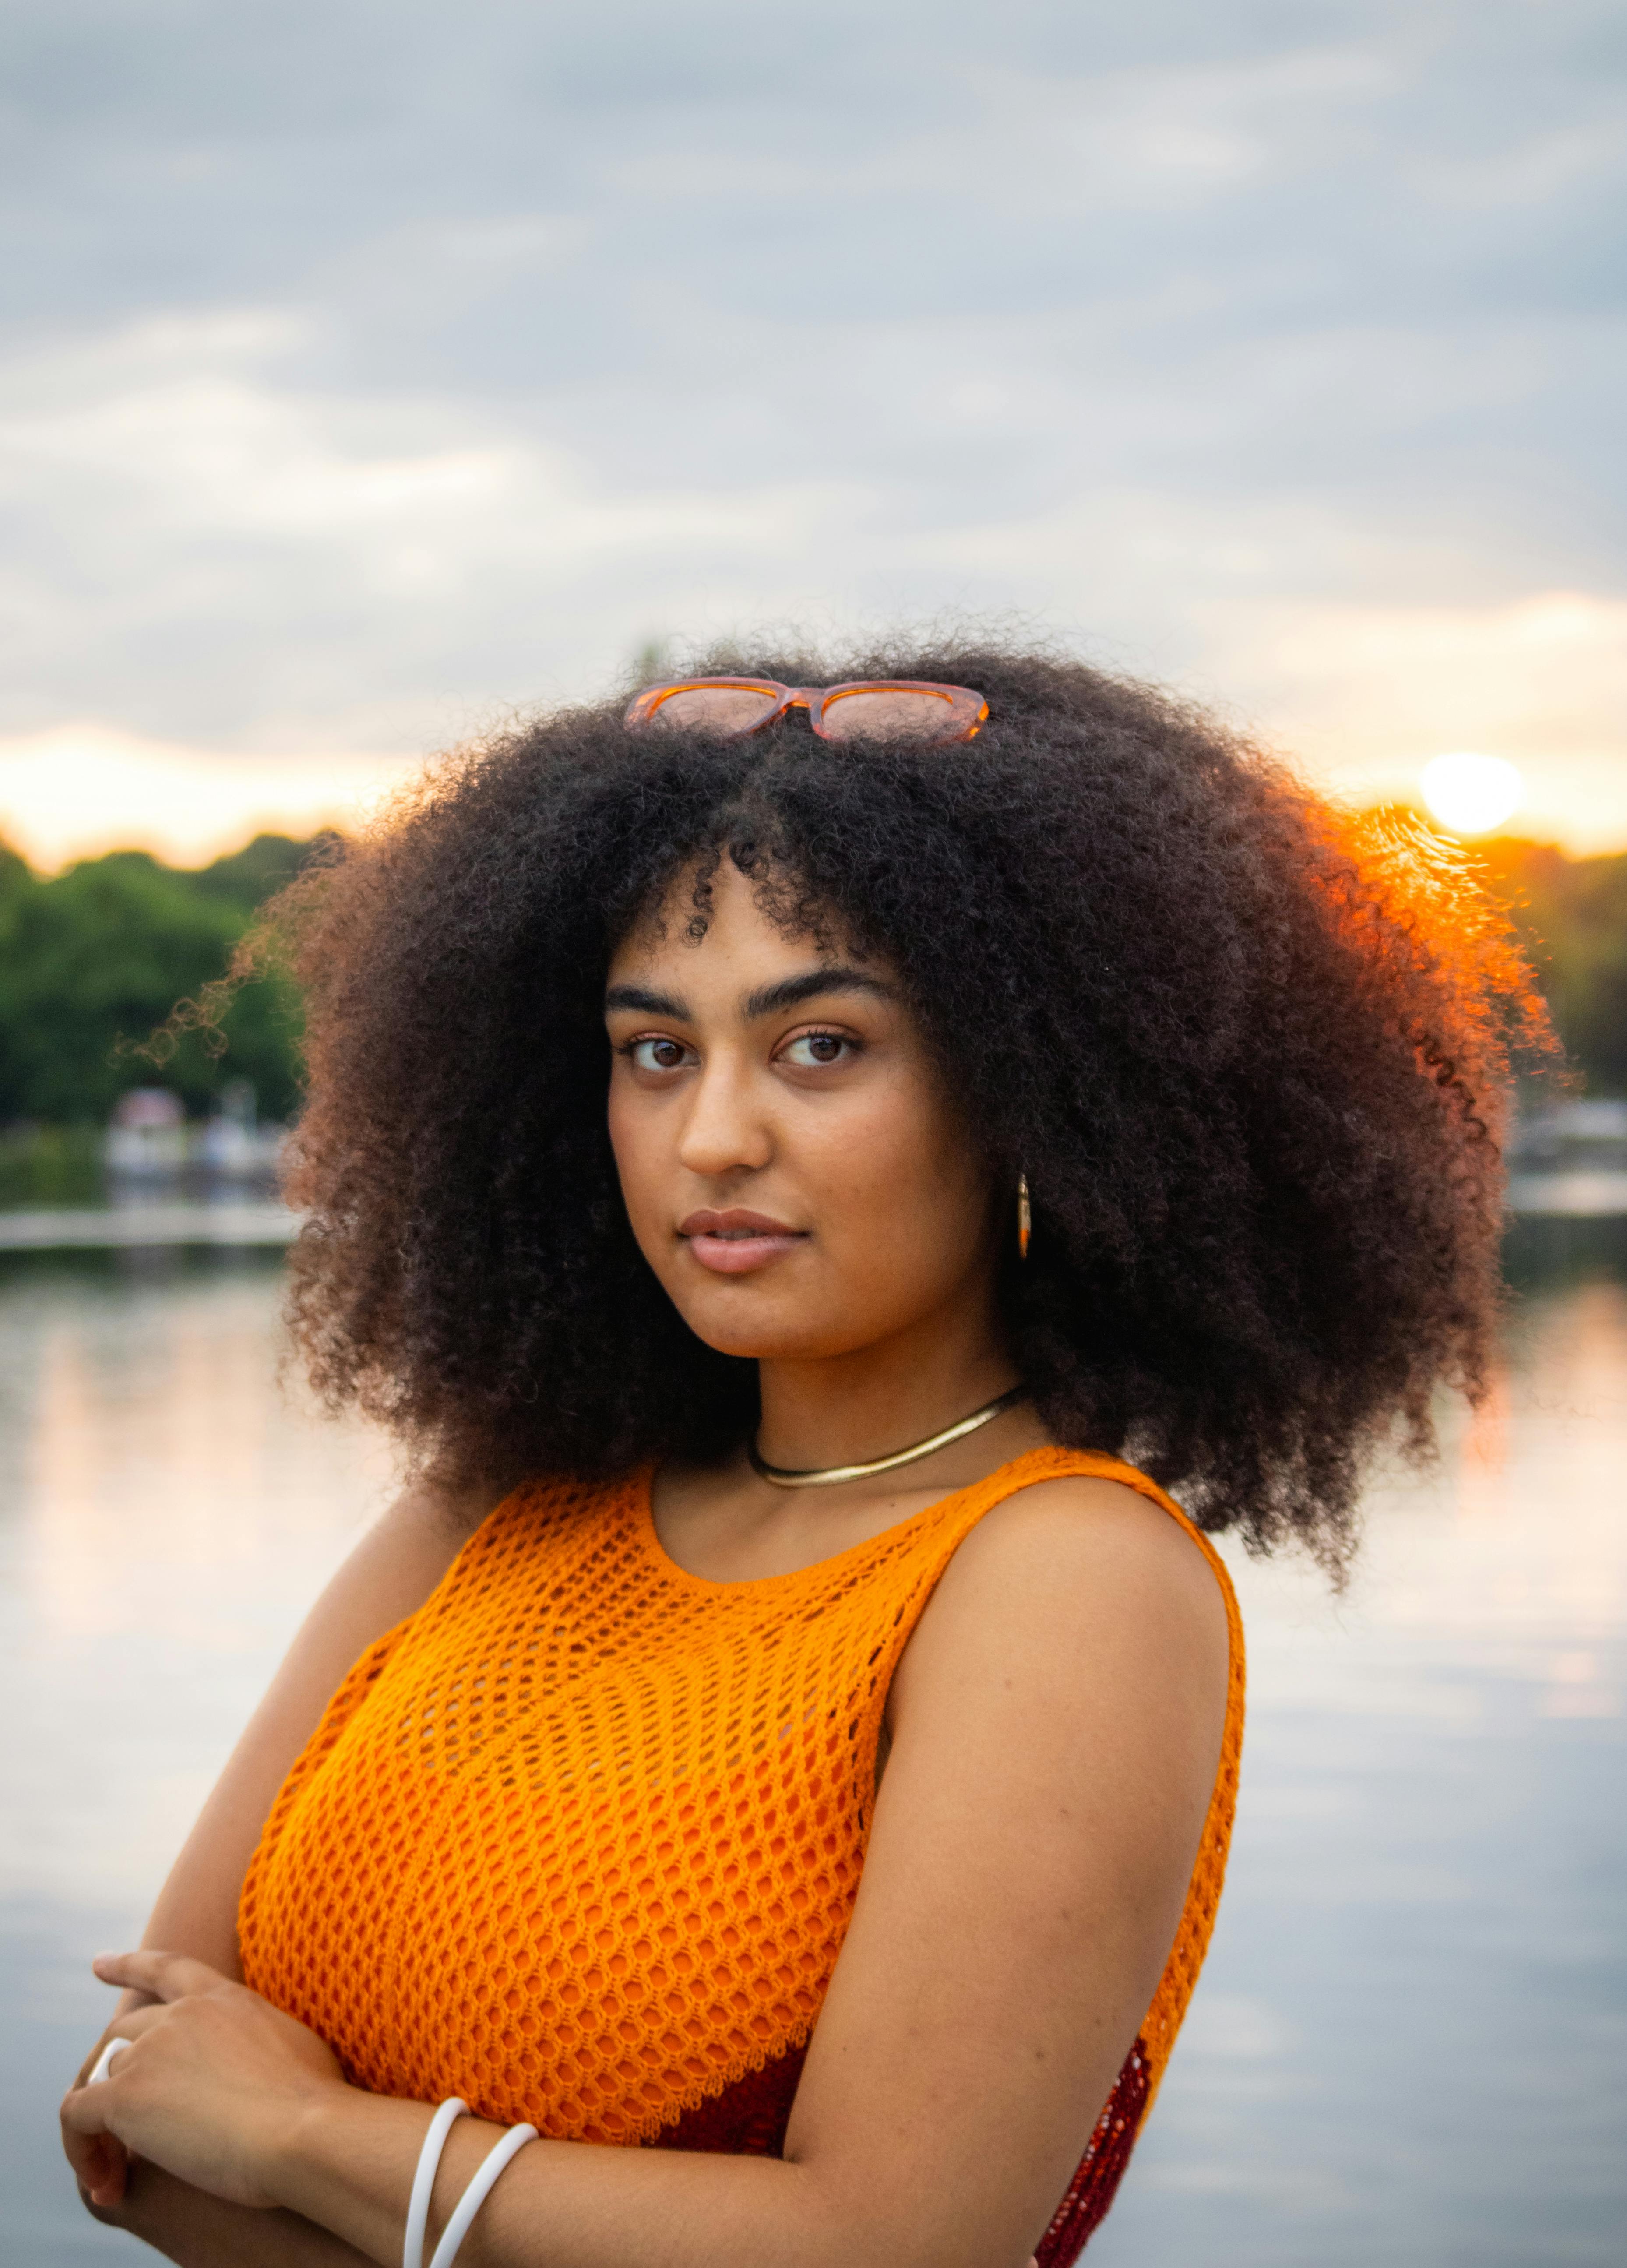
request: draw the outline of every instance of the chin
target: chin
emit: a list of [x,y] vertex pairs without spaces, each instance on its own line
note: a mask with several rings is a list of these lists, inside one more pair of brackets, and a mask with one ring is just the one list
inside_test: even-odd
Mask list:
[[758,1360],[818,1359],[845,1353],[865,1343],[865,1335],[854,1333],[850,1316],[843,1328],[821,1329],[804,1310],[794,1315],[742,1313],[746,1301],[674,1301],[689,1329],[712,1350],[734,1358]]
[[777,1360],[818,1359],[851,1351],[845,1345],[811,1336],[805,1329],[779,1332],[755,1330],[745,1325],[703,1328],[690,1319],[690,1328],[709,1347],[724,1355],[752,1360]]

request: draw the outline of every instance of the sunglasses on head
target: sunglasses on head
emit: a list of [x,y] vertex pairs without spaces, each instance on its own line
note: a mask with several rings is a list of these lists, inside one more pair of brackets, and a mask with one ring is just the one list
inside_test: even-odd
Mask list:
[[718,676],[659,683],[637,693],[624,715],[627,728],[698,729],[729,738],[754,733],[784,717],[793,707],[806,708],[813,733],[826,740],[902,739],[926,744],[968,740],[976,733],[990,712],[983,696],[967,688],[926,681],[883,680],[848,681],[828,688],[791,687],[762,678]]

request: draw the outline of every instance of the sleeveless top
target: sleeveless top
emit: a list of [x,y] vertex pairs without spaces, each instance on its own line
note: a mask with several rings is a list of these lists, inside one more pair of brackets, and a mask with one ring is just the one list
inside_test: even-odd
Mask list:
[[739,2153],[780,2150],[804,2056],[852,1912],[873,1813],[878,1742],[890,1681],[908,1638],[956,1547],[988,1510],[1027,1484],[1072,1475],[1116,1479],[1148,1497],[1185,1528],[1216,1571],[1231,1631],[1229,1692],[1219,1768],[1180,1926],[1158,1991],[1106,2105],[1080,2105],[1081,2163],[1038,2250],[1039,2268],[1064,2268],[1105,2213],[1162,2073],[1208,1945],[1229,1845],[1240,1746],[1244,1660],[1235,1596],[1214,1550],[1154,1483],[1108,1456],[1038,1449],[840,1555],[785,1576],[723,1584],[687,1574],[665,1554],[653,1528],[648,1472],[607,1485],[556,1481],[522,1487],[484,1520],[425,1603],[354,1664],[280,1792],[244,1880],[239,1931],[245,1981],[328,2042],[353,2082],[383,2095],[435,2102],[457,2094],[489,2120],[532,2123],[544,2137]]

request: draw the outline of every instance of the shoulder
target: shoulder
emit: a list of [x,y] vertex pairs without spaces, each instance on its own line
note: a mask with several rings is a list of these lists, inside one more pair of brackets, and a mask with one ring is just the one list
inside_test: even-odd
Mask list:
[[945,1580],[997,1598],[1003,1593],[1027,1605],[1042,1591],[1079,1613],[1129,1608],[1174,1629],[1189,1625],[1226,1635],[1226,1594],[1209,1557],[1185,1526],[1158,1504],[1123,1482],[1103,1477],[1071,1476],[1038,1482],[1013,1492],[983,1515],[958,1549]]
[[1206,1720],[1225,1707],[1230,1667],[1230,1631],[1226,1594],[1207,1554],[1178,1520],[1123,1482],[1069,1476],[1021,1488],[983,1515],[959,1546],[923,1614],[900,1669],[900,1698],[964,1672],[972,1662],[1018,1659],[1063,1684],[1101,1696],[1159,1688]]

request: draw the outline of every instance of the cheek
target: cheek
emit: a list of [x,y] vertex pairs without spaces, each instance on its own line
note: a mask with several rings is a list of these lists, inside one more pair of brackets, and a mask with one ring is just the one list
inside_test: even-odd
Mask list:
[[813,1130],[804,1156],[824,1196],[827,1233],[848,1250],[867,1252],[878,1266],[893,1267],[903,1262],[916,1273],[927,1252],[947,1238],[961,1242],[967,1225],[983,1211],[984,1176],[957,1124],[910,1084],[869,1099],[866,1106]]

